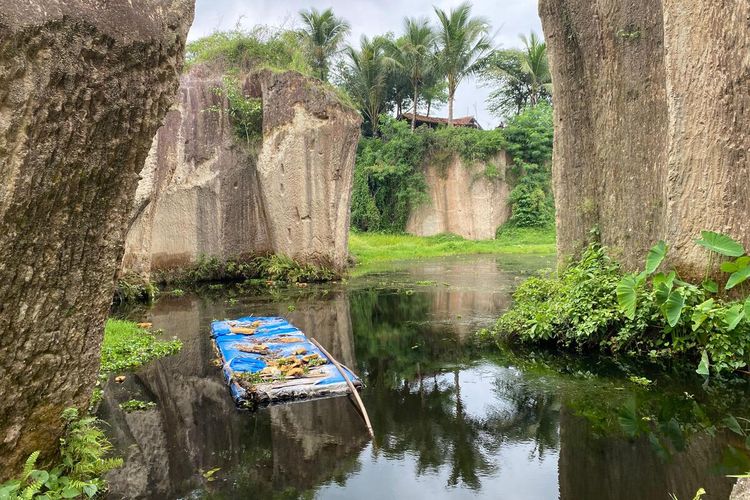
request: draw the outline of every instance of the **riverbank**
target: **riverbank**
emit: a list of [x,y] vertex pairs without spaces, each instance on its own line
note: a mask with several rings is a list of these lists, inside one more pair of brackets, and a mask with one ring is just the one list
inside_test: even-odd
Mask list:
[[430,237],[421,237],[404,234],[394,234],[351,232],[349,242],[349,248],[356,261],[355,273],[360,274],[362,269],[376,264],[394,261],[409,260],[458,255],[485,254],[527,254],[546,255],[555,253],[555,234],[554,229],[515,228],[502,231],[497,239],[474,241],[450,234],[439,235]]

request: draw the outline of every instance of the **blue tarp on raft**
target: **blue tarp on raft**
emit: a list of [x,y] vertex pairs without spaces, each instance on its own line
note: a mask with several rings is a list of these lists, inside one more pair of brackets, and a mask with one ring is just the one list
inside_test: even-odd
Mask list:
[[[307,339],[306,335],[281,317],[246,316],[235,320],[215,321],[211,323],[211,334],[222,361],[224,377],[228,384],[235,403],[239,405],[269,403],[307,398],[325,397],[345,394],[349,391],[346,382],[341,374],[322,352]],[[254,384],[241,383],[242,374],[259,374],[263,369],[275,364],[275,360],[292,356],[301,360],[315,354],[326,363],[307,370],[307,374],[297,377],[278,377]],[[344,368],[350,380],[357,387],[361,387],[361,380],[347,368]],[[266,350],[265,354],[246,352],[254,346],[263,346]],[[243,329],[246,333],[235,333]],[[254,333],[248,334],[246,328]]]

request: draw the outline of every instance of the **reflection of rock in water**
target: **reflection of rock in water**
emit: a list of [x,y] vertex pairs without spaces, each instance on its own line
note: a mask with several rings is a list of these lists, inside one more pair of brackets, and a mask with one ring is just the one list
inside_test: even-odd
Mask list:
[[[109,475],[112,498],[170,498],[203,486],[213,489],[225,486],[256,488],[272,490],[283,473],[283,482],[306,490],[329,478],[344,467],[351,468],[354,460],[367,439],[366,430],[347,398],[342,398],[276,407],[253,414],[236,410],[222,377],[212,362],[215,356],[208,334],[210,320],[227,316],[222,303],[207,304],[194,299],[182,298],[161,300],[149,315],[155,326],[181,339],[184,345],[180,354],[154,362],[128,379],[123,386],[111,386],[107,388],[100,413],[111,425],[111,432],[119,452],[125,459],[125,466]],[[300,304],[294,320],[298,326],[310,329],[322,343],[331,347],[342,362],[354,365],[351,326],[346,297],[338,294],[329,300]],[[158,409],[124,414],[117,404],[132,397],[156,401]],[[201,472],[220,466],[223,474],[237,475],[239,480],[204,484]],[[272,313],[279,304],[269,304],[270,310],[254,310],[258,314]]]
[[659,459],[648,440],[644,437],[632,441],[596,437],[585,419],[573,415],[563,407],[560,420],[560,431],[561,441],[559,467],[560,499],[565,500],[630,500],[634,498],[641,500],[663,500],[673,493],[679,498],[692,498],[698,488],[703,487],[709,492],[710,498],[728,498],[732,487],[732,480],[720,475],[711,473],[711,469],[720,462],[726,442],[718,437],[714,438],[701,434],[694,435],[689,441],[685,451],[674,455],[671,461],[665,462]]
[[351,368],[355,367],[355,360],[349,298],[345,293],[335,293],[324,299],[317,299],[304,304],[296,311],[286,315],[291,323],[311,337],[313,337],[325,347],[338,361]]

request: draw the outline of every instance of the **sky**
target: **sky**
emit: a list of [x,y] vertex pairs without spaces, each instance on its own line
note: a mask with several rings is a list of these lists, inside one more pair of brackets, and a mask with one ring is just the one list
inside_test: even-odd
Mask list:
[[[352,27],[348,42],[356,46],[362,34],[373,36],[392,31],[399,35],[404,17],[426,17],[436,23],[433,6],[443,9],[448,9],[457,6],[463,0],[245,0],[197,0],[195,18],[188,40],[194,40],[218,30],[231,29],[239,23],[246,28],[259,24],[288,28],[299,27],[298,10],[314,7],[320,10],[331,7],[338,16],[347,20]],[[541,35],[542,31],[537,11],[537,0],[474,0],[473,5],[473,15],[483,16],[491,22],[496,48],[521,47],[520,34],[527,34],[532,30]],[[487,112],[485,100],[490,90],[472,78],[463,81],[457,92],[454,112],[454,116],[475,115],[484,129],[496,127],[501,120]],[[447,115],[447,108],[430,113],[432,115]]]

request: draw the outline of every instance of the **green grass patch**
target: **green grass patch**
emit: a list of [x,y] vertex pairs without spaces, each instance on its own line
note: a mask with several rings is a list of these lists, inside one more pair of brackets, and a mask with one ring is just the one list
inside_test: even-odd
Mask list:
[[103,374],[136,369],[152,360],[170,355],[179,351],[182,346],[180,340],[159,341],[151,332],[139,327],[135,322],[113,319],[109,319],[106,323],[101,355],[102,359],[101,370]]
[[356,259],[358,269],[375,264],[392,261],[421,259],[446,256],[476,254],[553,254],[555,250],[555,236],[554,229],[514,228],[501,232],[498,239],[476,241],[464,239],[456,235],[446,234],[429,237],[421,237],[403,234],[366,233],[354,232],[350,233],[349,248]]

